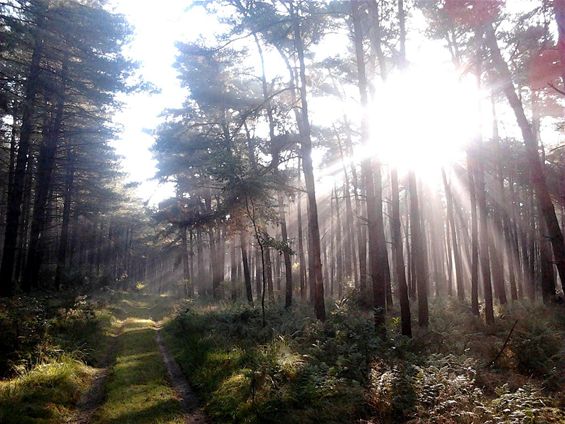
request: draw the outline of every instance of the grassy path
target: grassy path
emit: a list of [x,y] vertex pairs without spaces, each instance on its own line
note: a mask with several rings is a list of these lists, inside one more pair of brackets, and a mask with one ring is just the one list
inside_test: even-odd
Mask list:
[[190,418],[184,411],[180,397],[171,386],[167,376],[167,369],[161,356],[156,338],[160,320],[169,312],[168,301],[162,298],[148,297],[135,299],[124,299],[120,306],[127,317],[123,322],[122,330],[118,340],[116,360],[106,383],[106,399],[94,415],[93,424],[110,424],[114,423],[127,424],[159,423],[163,424],[186,423]]
[[[94,298],[93,306],[78,304],[54,315],[49,322],[52,331],[48,346],[60,353],[16,377],[0,381],[0,424],[6,424],[169,424],[180,423],[191,424],[208,422],[180,369],[160,337],[159,330],[167,317],[171,315],[175,300],[170,297],[132,293],[113,292]],[[88,364],[80,355],[90,358]]]
[[95,370],[95,373],[89,388],[81,397],[77,405],[77,409],[73,415],[68,421],[69,424],[89,424],[98,408],[104,400],[105,392],[105,387],[111,367],[115,361],[117,346],[117,341],[121,333],[122,329],[121,325],[113,329],[111,336],[112,340],[108,342],[107,352],[105,357],[101,363],[102,367]]
[[160,329],[157,334],[157,341],[162,358],[166,366],[170,380],[176,393],[181,397],[183,408],[187,412],[186,423],[189,424],[199,424],[210,423],[210,421],[203,411],[199,406],[199,402],[195,394],[186,379],[179,365],[163,341]]

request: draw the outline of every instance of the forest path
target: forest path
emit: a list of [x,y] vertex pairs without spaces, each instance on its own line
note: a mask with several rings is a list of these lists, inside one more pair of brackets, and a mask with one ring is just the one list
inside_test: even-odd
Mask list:
[[162,339],[160,330],[158,330],[156,339],[159,347],[160,352],[167,369],[169,377],[175,391],[180,397],[182,401],[182,406],[187,414],[186,419],[187,424],[209,423],[210,422],[204,413],[202,409],[200,409],[198,400],[187,381],[180,367],[171,354]]
[[[162,342],[158,332],[163,319],[171,312],[171,300],[164,297],[153,296],[126,298],[122,300],[120,306],[124,314],[121,331],[116,343],[116,352],[114,365],[110,369],[104,385],[105,399],[92,415],[91,424],[143,424],[156,423],[165,424],[188,423],[201,423],[206,422],[204,415],[196,407],[197,403],[182,373]],[[176,371],[170,372],[176,367]]]
[[112,337],[113,339],[102,363],[102,368],[98,368],[89,390],[79,400],[77,413],[68,421],[68,424],[87,424],[91,422],[97,410],[104,401],[105,391],[105,387],[111,368],[115,361],[117,353],[118,338],[120,337],[123,327],[121,323]]

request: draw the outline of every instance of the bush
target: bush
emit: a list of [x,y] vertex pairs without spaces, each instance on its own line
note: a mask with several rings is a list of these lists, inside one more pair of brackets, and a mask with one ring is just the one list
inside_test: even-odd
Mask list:
[[555,390],[563,384],[563,370],[565,366],[565,348],[561,334],[552,322],[551,318],[546,311],[532,311],[529,317],[521,320],[515,330],[511,342],[511,350],[516,358],[519,371],[528,375],[534,375],[543,379],[546,388]]
[[0,376],[6,376],[13,373],[16,369],[20,371],[31,368],[35,364],[42,362],[52,349],[48,340],[48,321],[45,303],[38,299],[30,298],[17,297],[9,299],[1,299],[0,304],[0,343]]
[[0,300],[0,369],[0,376],[9,376],[22,373],[36,366],[58,358],[63,352],[70,353],[76,358],[91,363],[97,363],[99,354],[93,354],[101,349],[93,349],[103,343],[105,338],[105,329],[110,325],[111,315],[101,311],[100,305],[94,303],[85,296],[76,297],[60,294],[56,296],[18,297]]
[[359,415],[363,404],[363,388],[356,378],[361,378],[368,367],[374,337],[365,330],[366,320],[345,322],[343,310],[330,315],[327,325],[321,325],[298,308],[292,312],[273,306],[267,309],[267,327],[262,327],[261,312],[245,305],[227,306],[212,310],[203,306],[188,305],[167,328],[169,343],[176,348],[177,358],[195,388],[205,400],[209,414],[218,422],[273,422],[298,423],[319,422],[336,423],[350,420]]

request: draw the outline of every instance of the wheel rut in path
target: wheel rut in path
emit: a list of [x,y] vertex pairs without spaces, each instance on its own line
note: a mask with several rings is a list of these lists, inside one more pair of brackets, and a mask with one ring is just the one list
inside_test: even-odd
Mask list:
[[105,387],[111,368],[114,364],[116,359],[118,348],[118,339],[122,331],[123,323],[118,329],[115,335],[112,336],[112,340],[104,359],[101,368],[97,369],[95,376],[88,391],[82,395],[77,404],[78,412],[72,418],[67,421],[67,424],[90,424],[96,411],[104,401],[105,391]]
[[199,406],[199,401],[188,383],[180,367],[173,357],[163,341],[161,334],[161,329],[158,329],[156,338],[160,353],[167,369],[170,381],[173,388],[181,400],[182,405],[186,413],[186,424],[211,424],[210,420]]
[[205,415],[179,366],[164,343],[160,329],[167,317],[171,312],[171,301],[160,296],[128,296],[120,301],[120,307],[123,311],[121,322],[112,340],[101,369],[97,370],[91,386],[78,402],[77,412],[66,424],[181,424],[210,424],[211,420]]

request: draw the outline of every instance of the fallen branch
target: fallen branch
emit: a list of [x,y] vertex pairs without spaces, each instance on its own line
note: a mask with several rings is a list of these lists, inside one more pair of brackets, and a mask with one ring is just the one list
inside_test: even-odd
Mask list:
[[557,87],[553,84],[552,83],[548,83],[548,86],[555,90],[557,92],[562,95],[565,95],[565,91],[562,90]]
[[485,368],[488,368],[493,366],[502,354],[509,342],[512,334],[518,322],[518,320],[516,320],[513,325],[508,334],[505,341],[500,350],[496,356]]

